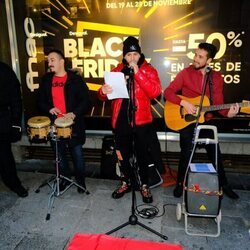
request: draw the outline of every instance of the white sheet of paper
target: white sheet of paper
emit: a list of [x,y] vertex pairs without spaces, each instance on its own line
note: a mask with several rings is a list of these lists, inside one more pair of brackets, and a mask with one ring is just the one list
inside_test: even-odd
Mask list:
[[104,75],[104,79],[105,83],[111,86],[113,90],[111,94],[107,94],[108,99],[110,100],[120,98],[129,98],[128,91],[126,85],[126,81],[123,73],[121,72],[106,72],[105,70]]

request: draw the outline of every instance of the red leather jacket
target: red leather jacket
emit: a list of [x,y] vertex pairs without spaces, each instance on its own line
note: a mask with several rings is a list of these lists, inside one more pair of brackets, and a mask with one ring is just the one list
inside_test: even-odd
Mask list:
[[[153,118],[151,111],[151,100],[159,96],[162,90],[160,81],[157,70],[148,63],[145,60],[140,67],[138,73],[134,74],[135,94],[135,103],[136,107],[135,118],[135,125],[141,125],[152,122]],[[119,112],[121,107],[122,99],[113,99],[111,105],[112,113],[112,117],[111,121],[112,123],[112,127],[115,128]],[[108,96],[102,93],[101,87],[97,92],[99,100],[106,101]],[[114,72],[119,72],[123,69],[124,65],[123,63],[119,63],[117,67],[112,70]]]

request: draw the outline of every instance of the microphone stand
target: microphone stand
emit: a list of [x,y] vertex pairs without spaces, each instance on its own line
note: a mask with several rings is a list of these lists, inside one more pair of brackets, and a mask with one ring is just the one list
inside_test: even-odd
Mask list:
[[204,97],[205,95],[206,90],[210,77],[211,68],[209,66],[205,68],[205,75],[203,80],[202,93],[200,101],[198,108],[198,112],[196,118],[195,129],[197,128],[199,121],[200,115],[202,110]]
[[[195,150],[194,147],[195,147],[194,140],[196,133],[197,128],[199,123],[200,115],[202,110],[204,97],[205,95],[207,86],[211,76],[210,75],[211,70],[212,70],[210,66],[207,66],[205,69],[205,75],[203,81],[202,89],[202,93],[199,104],[198,109],[198,113],[197,113],[195,126],[194,128],[193,139],[192,143],[193,145],[192,149],[187,168],[184,179],[184,182],[186,181],[186,179],[189,167]],[[212,91],[210,88],[210,93],[212,93]],[[183,182],[183,186],[185,186],[185,183],[184,184]]]
[[129,84],[130,102],[132,102],[132,154],[132,159],[131,163],[135,178],[134,179],[131,175],[132,196],[131,214],[129,217],[128,221],[113,229],[105,234],[109,235],[127,226],[128,225],[138,225],[151,232],[157,235],[163,239],[168,241],[168,237],[160,233],[149,227],[138,221],[138,218],[135,213],[135,203],[136,199],[135,190],[135,184],[136,179],[140,179],[138,177],[138,171],[136,162],[135,147],[135,128],[136,130],[135,121],[135,114],[136,110],[135,99],[135,91],[134,76],[134,72],[132,68],[130,68],[129,82],[127,83]]

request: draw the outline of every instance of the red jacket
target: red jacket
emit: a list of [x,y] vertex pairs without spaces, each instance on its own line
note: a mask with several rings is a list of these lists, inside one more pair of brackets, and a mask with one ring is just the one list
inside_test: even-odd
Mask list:
[[[157,70],[148,63],[145,60],[139,69],[139,71],[134,75],[135,93],[135,104],[136,108],[135,117],[135,125],[141,125],[152,122],[153,118],[151,111],[151,100],[159,96],[162,90],[160,81]],[[112,117],[111,121],[112,123],[112,127],[115,128],[119,112],[121,107],[122,99],[113,99],[111,105],[112,113]],[[97,92],[99,100],[106,101],[108,96],[103,94],[101,88]],[[114,72],[120,72],[123,68],[125,64],[119,63],[117,67],[112,70]]]

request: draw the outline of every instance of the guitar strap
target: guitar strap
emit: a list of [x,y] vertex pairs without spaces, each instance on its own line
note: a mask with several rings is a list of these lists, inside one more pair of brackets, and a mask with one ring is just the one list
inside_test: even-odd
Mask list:
[[213,105],[213,86],[212,88],[213,84],[212,75],[213,75],[212,72],[212,70],[209,75],[209,80],[208,78],[209,82],[209,86],[210,98],[210,104]]

